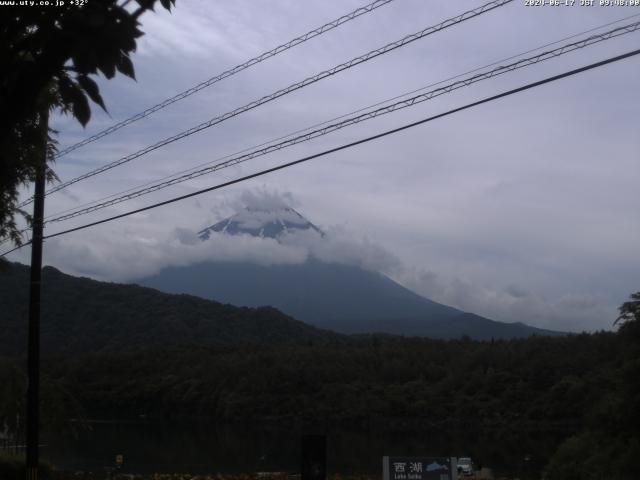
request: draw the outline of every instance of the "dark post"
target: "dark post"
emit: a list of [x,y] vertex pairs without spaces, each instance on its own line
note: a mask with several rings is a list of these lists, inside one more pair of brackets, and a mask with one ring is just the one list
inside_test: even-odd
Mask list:
[[30,277],[30,292],[28,338],[28,366],[27,409],[26,424],[27,428],[26,445],[26,480],[38,480],[39,446],[39,397],[40,343],[40,304],[44,206],[48,124],[48,112],[40,113],[40,120],[44,137],[43,140],[44,146],[42,154],[43,158],[42,164],[37,168],[36,174],[34,198],[34,210],[32,224],[31,264]]
[[302,451],[301,480],[326,480],[327,476],[327,464],[326,439],[326,435],[302,435]]

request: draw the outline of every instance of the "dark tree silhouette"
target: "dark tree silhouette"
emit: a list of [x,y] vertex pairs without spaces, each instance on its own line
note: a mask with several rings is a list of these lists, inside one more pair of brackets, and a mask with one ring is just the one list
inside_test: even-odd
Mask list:
[[640,292],[637,292],[630,295],[631,300],[624,303],[619,307],[619,312],[620,314],[617,318],[614,323],[622,322],[624,323],[632,321],[640,322]]
[[[43,162],[45,144],[49,165],[53,159],[55,144],[50,136],[54,134],[42,125],[43,112],[56,110],[73,115],[84,127],[91,118],[90,100],[106,110],[99,88],[91,76],[101,73],[110,80],[118,72],[135,79],[131,55],[136,50],[136,41],[143,33],[140,29],[139,17],[145,12],[153,9],[157,1],[169,11],[175,0],[102,0],[87,2],[83,5],[45,6],[5,6],[0,17],[0,127],[0,239],[8,236],[15,242],[20,242],[21,238],[15,223],[16,216],[21,215],[30,220],[26,213],[17,208],[18,188],[34,180],[36,169]],[[50,181],[55,175],[49,167],[46,173]],[[47,142],[43,137],[48,132]]]

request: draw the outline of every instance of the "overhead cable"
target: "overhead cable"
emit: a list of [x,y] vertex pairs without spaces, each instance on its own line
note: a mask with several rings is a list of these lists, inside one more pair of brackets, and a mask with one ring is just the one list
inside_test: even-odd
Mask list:
[[620,61],[640,54],[640,48],[632,51],[556,75],[512,89],[454,109],[371,136],[293,161],[232,180],[187,194],[100,220],[82,225],[52,234],[43,238],[48,239],[85,229],[163,206],[236,184],[321,157],[403,131],[456,113],[543,85],[550,83],[590,70]]
[[81,141],[63,149],[55,157],[59,158],[81,147],[91,143],[120,129],[152,114],[168,106],[192,95],[218,82],[234,75],[294,47],[323,34],[360,16],[370,12],[395,0],[377,0],[312,30],[289,41],[244,62],[211,78],[173,96],[145,110],[107,128]]
[[[339,65],[298,82],[229,112],[215,117],[209,120],[124,157],[53,187],[46,192],[47,195],[61,190],[71,185],[109,170],[138,158],[157,149],[211,127],[231,118],[297,90],[382,55],[420,39],[505,5],[514,0],[494,0],[481,6],[446,20],[438,24],[406,36],[401,39],[357,57]],[[33,197],[18,205],[22,207],[32,202]]]
[[112,199],[83,208],[76,209],[71,213],[65,214],[47,219],[46,223],[59,222],[90,213],[138,197],[226,168],[243,163],[254,158],[261,156],[316,138],[352,125],[407,108],[480,81],[492,78],[518,69],[536,64],[603,41],[636,31],[640,29],[640,21],[631,24],[619,27],[608,32],[600,34],[535,55],[455,82],[447,85],[371,111],[347,118],[343,120],[277,143],[234,157],[225,161],[142,188]]
[[528,54],[601,29],[640,16],[640,14],[635,14],[588,29],[520,53],[510,56],[439,81],[392,97],[341,115],[278,137],[224,156],[172,174],[145,183],[131,188],[102,197],[92,201],[51,214],[46,219],[60,216],[63,214],[87,207],[149,186],[193,172],[207,166],[215,164],[239,155],[277,142],[351,116],[408,96],[462,77]]

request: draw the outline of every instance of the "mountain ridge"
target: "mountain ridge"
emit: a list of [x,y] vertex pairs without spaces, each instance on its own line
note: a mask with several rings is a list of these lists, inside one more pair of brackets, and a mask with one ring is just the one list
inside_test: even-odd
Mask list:
[[[235,346],[245,344],[258,344],[267,345],[304,343],[345,342],[345,338],[338,334],[313,327],[296,320],[271,307],[251,308],[228,305],[188,295],[172,295],[142,286],[104,282],[68,275],[52,267],[43,267],[42,278],[41,327],[42,349],[45,354],[67,354],[134,350],[141,347],[157,347],[175,345]],[[0,273],[0,324],[3,334],[0,338],[0,354],[13,355],[25,353],[26,346],[29,281],[29,267],[16,263],[7,263]]]
[[558,333],[518,323],[498,322],[433,301],[410,290],[381,273],[346,262],[333,262],[316,258],[313,248],[341,248],[331,246],[331,238],[301,214],[283,202],[255,203],[197,233],[202,242],[214,242],[221,237],[247,236],[272,239],[285,246],[292,240],[297,247],[307,245],[309,249],[307,261],[296,264],[274,264],[260,265],[248,262],[234,261],[203,262],[185,266],[167,266],[154,275],[136,280],[139,284],[170,293],[184,293],[231,304],[252,307],[271,305],[289,315],[308,324],[345,334],[382,333],[396,335],[410,335],[451,339],[466,335],[478,340],[521,337],[532,335],[554,335]]
[[557,335],[562,333],[537,328],[520,323],[499,322],[432,301],[409,290],[382,274],[365,270],[356,266],[327,263],[312,259],[302,264],[265,266],[244,262],[210,262],[178,267],[167,267],[157,274],[140,280],[139,284],[170,293],[187,293],[236,305],[256,306],[269,304],[305,323],[344,334],[386,333],[387,334],[452,339],[466,335],[477,340],[516,338],[534,335]]

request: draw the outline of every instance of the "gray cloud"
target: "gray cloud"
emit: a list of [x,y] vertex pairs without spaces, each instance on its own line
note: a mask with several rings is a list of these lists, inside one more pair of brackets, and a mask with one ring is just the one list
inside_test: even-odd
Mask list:
[[159,237],[147,237],[117,229],[107,236],[100,234],[91,234],[81,240],[69,237],[50,241],[47,245],[47,263],[64,266],[64,270],[69,273],[89,276],[94,278],[106,280],[128,281],[152,275],[169,266],[184,266],[206,261],[217,262],[245,261],[263,265],[282,264],[297,264],[305,261],[309,253],[305,249],[282,245],[274,240],[257,238],[244,235],[235,237],[230,237],[220,234],[214,234],[208,242],[194,241],[195,232],[189,233],[182,229],[174,229]]
[[342,226],[324,228],[325,237],[321,237],[311,231],[306,231],[286,234],[281,240],[283,244],[296,247],[308,249],[309,255],[324,262],[344,264],[357,266],[367,270],[389,273],[400,271],[404,268],[399,259],[385,248],[366,237],[358,238],[354,233],[349,231]]
[[[637,60],[630,60],[455,115],[421,127],[221,191],[47,242],[45,258],[65,270],[113,279],[129,278],[134,272],[158,268],[169,256],[191,262],[217,253],[189,242],[189,234],[233,211],[243,190],[256,191],[266,184],[271,191],[290,192],[313,223],[342,226],[351,247],[316,247],[316,254],[387,271],[409,286],[442,302],[499,319],[574,330],[609,328],[617,305],[640,286],[640,224],[637,220],[640,138],[637,134],[640,94],[637,85]],[[68,195],[54,194],[46,200],[49,214],[209,161],[321,121],[630,14],[631,10],[594,7],[529,8],[515,1],[508,6],[469,21],[292,94],[69,189]],[[245,0],[224,3],[196,0],[180,3],[172,14],[162,11],[142,18],[145,33],[135,60],[138,82],[123,78],[100,82],[111,117],[96,110],[86,132],[68,117],[55,118],[54,125],[63,147],[362,4],[359,0],[339,2],[275,0],[261,3]],[[402,0],[259,65],[59,160],[55,168],[64,181],[343,61],[480,4],[477,0],[443,1]],[[627,51],[640,34],[636,33],[446,95],[411,109],[351,128],[65,224],[65,228],[202,188],[413,121],[519,85]],[[252,246],[283,261],[300,261],[310,252],[292,244]],[[220,248],[232,257],[242,254],[230,245]],[[27,254],[21,251],[10,258],[27,260]],[[49,225],[48,232],[59,231],[64,225]]]
[[473,312],[496,320],[510,322],[518,321],[544,328],[565,331],[589,331],[612,328],[616,304],[611,304],[611,300],[600,294],[566,293],[554,298],[547,298],[539,294],[528,291],[519,285],[510,285],[500,290],[471,284],[457,278],[447,279],[429,271],[405,271],[397,279],[413,290],[436,301],[455,306],[460,309]]
[[[207,241],[201,241],[193,229],[177,227],[155,232],[149,229],[145,233],[139,228],[124,225],[100,231],[89,231],[82,237],[58,237],[46,242],[46,263],[62,266],[67,273],[90,276],[97,279],[127,281],[152,275],[169,266],[185,266],[205,261],[216,262],[248,262],[262,265],[285,264],[299,264],[312,257],[326,262],[355,265],[369,270],[387,272],[399,271],[402,267],[398,259],[381,246],[366,238],[358,239],[357,235],[343,227],[327,227],[323,237],[313,231],[290,232],[277,241],[269,238],[258,238],[245,235],[230,236],[213,232]],[[289,192],[282,193],[262,188],[255,191],[244,191],[234,200],[225,202],[221,207],[226,212],[232,204],[236,210],[253,207],[274,208],[296,204],[295,200]]]

